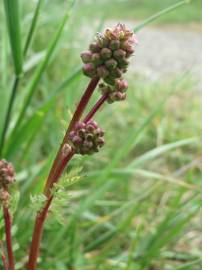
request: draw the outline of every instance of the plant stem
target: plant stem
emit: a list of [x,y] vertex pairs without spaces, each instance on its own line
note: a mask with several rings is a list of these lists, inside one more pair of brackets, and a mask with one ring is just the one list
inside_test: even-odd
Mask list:
[[81,99],[72,118],[67,130],[60,148],[59,148],[58,152],[54,161],[47,180],[46,182],[44,194],[48,195],[50,187],[51,187],[54,182],[57,178],[57,174],[55,173],[56,171],[61,158],[60,159],[61,154],[61,150],[64,144],[67,143],[68,139],[69,132],[73,129],[75,125],[80,119],[92,95],[99,81],[99,78],[95,78],[90,81],[90,82]]
[[85,124],[86,123],[91,119],[92,119],[96,112],[97,112],[107,99],[108,98],[108,94],[104,94],[96,103],[94,106],[84,119]]
[[6,241],[8,257],[9,270],[14,270],[15,268],[15,264],[13,252],[12,245],[11,226],[12,228],[11,214],[10,216],[9,209],[7,207],[3,207],[4,219],[5,225]]
[[[30,249],[29,259],[28,263],[27,270],[35,270],[36,268],[38,255],[39,255],[40,244],[42,237],[44,225],[45,220],[47,216],[49,208],[53,199],[53,196],[51,195],[50,194],[47,198],[46,204],[45,205],[41,212],[39,212],[36,218],[34,229],[33,233],[31,246]],[[57,180],[58,180],[62,173],[64,169],[67,164],[71,159],[74,154],[73,150],[61,163],[60,166],[56,172],[56,174]]]
[[2,155],[4,144],[6,136],[7,131],[8,129],[11,116],[12,109],[16,95],[17,90],[19,82],[19,77],[16,77],[14,81],[9,102],[6,114],[5,119],[3,130],[1,137],[0,146],[0,156]]
[[[38,254],[39,254],[40,244],[42,237],[44,225],[45,220],[47,216],[49,208],[53,199],[53,195],[51,193],[51,189],[56,182],[58,181],[66,166],[73,156],[75,151],[71,151],[65,158],[62,158],[61,151],[64,144],[68,142],[68,138],[69,132],[73,129],[75,125],[80,119],[94,91],[99,81],[99,78],[93,78],[90,82],[79,103],[74,114],[70,123],[67,130],[62,143],[59,149],[51,169],[45,186],[44,193],[47,197],[47,200],[45,205],[41,212],[39,212],[36,218],[32,239],[27,270],[34,270],[36,269]],[[88,115],[94,116],[95,113],[105,101],[107,97],[103,96],[96,104]]]
[[38,255],[39,253],[40,244],[42,236],[43,230],[44,221],[45,221],[48,211],[48,210],[53,198],[53,196],[51,196],[47,201],[45,206],[41,212],[39,212],[36,218],[34,229],[31,246],[30,251],[29,260],[27,268],[29,270],[35,270],[36,268]]

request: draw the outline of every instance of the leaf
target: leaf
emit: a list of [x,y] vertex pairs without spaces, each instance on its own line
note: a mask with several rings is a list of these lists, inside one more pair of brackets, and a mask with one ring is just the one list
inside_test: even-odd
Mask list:
[[65,223],[65,218],[64,211],[66,207],[67,203],[68,198],[69,200],[68,189],[70,185],[72,185],[80,180],[81,180],[81,176],[77,175],[81,172],[82,168],[78,168],[80,167],[73,169],[69,172],[69,173],[62,177],[58,183],[55,183],[51,191],[54,198],[51,207],[50,211],[59,223],[62,225]]
[[14,185],[12,185],[12,189],[10,191],[11,195],[10,197],[9,208],[13,216],[14,214],[15,213],[18,206],[19,201],[20,197],[20,193],[18,189],[16,184]]
[[40,12],[41,6],[44,0],[38,0],[38,1],[35,11],[32,21],[27,37],[25,44],[24,51],[24,56],[25,56],[27,52],[33,36],[37,23]]
[[47,198],[44,194],[40,194],[38,195],[30,195],[30,200],[31,202],[30,206],[34,212],[39,212],[42,208],[43,207],[45,202],[46,202]]
[[18,129],[23,119],[29,105],[34,94],[36,90],[40,80],[43,74],[46,69],[53,54],[60,39],[66,23],[69,18],[69,12],[70,11],[66,12],[62,20],[56,33],[54,37],[50,43],[49,47],[46,53],[46,55],[44,59],[39,66],[36,71],[34,75],[34,77],[28,87],[27,92],[28,93],[23,103],[22,108],[16,123],[15,128],[16,129]]
[[16,76],[18,76],[22,73],[23,59],[21,44],[21,33],[20,24],[19,11],[19,7],[18,0],[4,0],[4,5],[7,22],[8,32],[9,32],[10,44],[11,47]]

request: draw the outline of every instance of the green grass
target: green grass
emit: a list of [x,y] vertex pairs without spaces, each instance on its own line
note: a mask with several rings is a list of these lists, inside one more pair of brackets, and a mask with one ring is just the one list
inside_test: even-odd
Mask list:
[[[85,2],[81,0],[79,5],[82,5],[82,9],[86,16],[97,17],[103,16],[108,19],[124,20],[128,19],[129,20],[141,20],[152,15],[152,14],[157,12],[170,5],[171,5],[177,2],[174,0],[117,0],[113,0],[109,1],[107,0],[87,1],[88,4],[84,4]],[[202,2],[199,0],[193,0],[191,4],[183,7],[182,8],[171,13],[166,16],[161,17],[156,23],[158,24],[165,23],[201,23],[202,21],[201,11],[202,7]]]
[[[136,75],[135,68],[131,67],[128,77],[130,87],[127,101],[109,106],[106,105],[95,118],[106,131],[106,145],[100,153],[92,157],[83,158],[77,157],[72,161],[68,170],[77,167],[82,167],[82,180],[71,187],[67,196],[66,206],[62,211],[64,222],[63,226],[58,222],[56,216],[50,213],[42,243],[38,270],[91,270],[122,270],[198,270],[202,270],[201,237],[201,205],[202,177],[201,166],[202,128],[200,124],[202,111],[201,103],[202,99],[201,95],[195,91],[195,83],[188,74],[155,82],[146,81],[144,77]],[[73,13],[64,28],[63,34],[38,81],[31,100],[31,104],[26,111],[21,126],[14,130],[15,123],[22,109],[23,101],[27,96],[30,82],[35,82],[39,64],[44,62],[44,54],[54,37],[63,17],[67,11],[65,1],[44,1],[34,35],[28,51],[26,62],[34,63],[31,69],[27,71],[21,81],[4,152],[7,158],[14,163],[17,170],[17,186],[22,194],[14,220],[15,225],[13,229],[15,254],[18,262],[16,269],[24,269],[27,249],[32,230],[32,223],[35,215],[30,202],[30,194],[36,195],[41,193],[51,162],[63,136],[64,130],[88,80],[79,72],[80,62],[79,53],[84,50],[96,31],[102,26],[102,13],[111,19],[143,19],[173,2],[167,1],[113,1],[106,7],[105,1],[96,1],[96,7],[88,4],[82,6],[78,3],[73,8]],[[0,103],[1,122],[3,120],[10,89],[13,70],[6,32],[6,24],[1,15],[0,68],[1,72],[0,89]],[[199,22],[200,1],[195,0],[192,5],[185,6],[164,17],[161,21],[168,22]],[[29,29],[25,26],[31,23],[35,2],[21,1],[21,19],[24,45]],[[92,17],[88,14],[92,14],[97,18],[89,32],[84,32],[92,23]],[[0,240],[3,236],[2,222],[0,222]],[[186,17],[186,12],[190,12],[190,18]],[[95,100],[100,94],[96,92]]]

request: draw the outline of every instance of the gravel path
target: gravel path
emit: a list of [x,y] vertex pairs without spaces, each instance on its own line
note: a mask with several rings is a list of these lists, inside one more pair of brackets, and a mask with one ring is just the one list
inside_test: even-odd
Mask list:
[[170,76],[180,74],[190,69],[192,75],[199,80],[199,87],[202,92],[202,31],[192,31],[188,30],[184,27],[182,28],[171,27],[159,28],[146,28],[137,34],[139,42],[133,62],[134,64],[134,69],[138,72],[153,80]]

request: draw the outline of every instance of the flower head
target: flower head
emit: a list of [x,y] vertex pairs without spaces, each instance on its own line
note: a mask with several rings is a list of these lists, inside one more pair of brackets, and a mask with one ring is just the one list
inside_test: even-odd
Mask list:
[[71,145],[75,152],[75,153],[83,155],[90,155],[94,153],[99,151],[99,150],[104,144],[104,137],[103,139],[104,134],[103,130],[98,126],[96,122],[91,120],[87,123],[83,123],[81,122],[77,123],[74,130],[70,132],[69,136],[69,140]]
[[5,187],[12,183],[13,183],[15,176],[15,172],[12,164],[8,162],[5,160],[0,160],[0,187]]
[[134,51],[134,45],[138,42],[133,32],[127,29],[125,25],[119,23],[113,29],[107,28],[103,34],[98,33],[94,42],[90,44],[89,49],[81,54],[81,58],[84,64],[83,69],[84,74],[89,77],[93,78],[98,77],[102,79],[106,83],[110,85],[114,86],[117,78],[121,78],[126,71],[129,64],[129,58],[133,55]]

